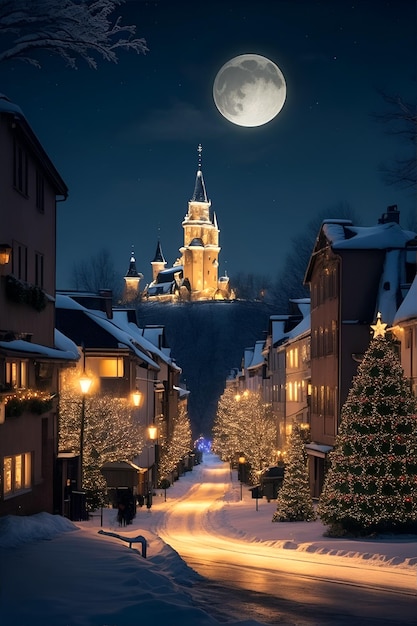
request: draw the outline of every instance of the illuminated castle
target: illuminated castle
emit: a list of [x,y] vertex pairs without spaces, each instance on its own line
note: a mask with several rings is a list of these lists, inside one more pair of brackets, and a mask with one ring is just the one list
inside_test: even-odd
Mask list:
[[198,166],[193,194],[191,199],[188,203],[188,211],[182,223],[184,234],[184,244],[179,250],[182,256],[169,268],[162,252],[160,241],[158,240],[155,256],[152,262],[152,282],[146,286],[142,294],[143,298],[161,301],[231,299],[233,295],[230,290],[229,280],[227,276],[218,277],[219,235],[219,230],[215,214],[210,214],[211,203],[207,196],[201,165],[202,146],[198,145]]

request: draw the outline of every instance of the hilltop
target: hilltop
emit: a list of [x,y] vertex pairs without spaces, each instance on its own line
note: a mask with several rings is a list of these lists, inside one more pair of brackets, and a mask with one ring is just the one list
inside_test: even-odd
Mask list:
[[233,300],[235,301],[207,301],[172,303],[142,302],[137,308],[138,324],[142,327],[147,324],[156,324],[165,326],[166,337],[172,356],[182,369],[182,381],[190,392],[189,405],[189,413],[194,436],[205,435],[209,436],[216,411],[218,399],[224,389],[226,377],[233,368],[240,368],[245,347],[252,347],[256,341],[265,337],[268,326],[269,316],[278,313],[277,309],[263,302]]

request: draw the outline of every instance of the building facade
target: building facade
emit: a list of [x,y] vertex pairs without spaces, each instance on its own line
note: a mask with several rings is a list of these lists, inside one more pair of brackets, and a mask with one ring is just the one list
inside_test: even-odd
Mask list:
[[323,222],[317,238],[306,274],[305,282],[311,287],[311,442],[306,448],[310,458],[310,473],[312,494],[318,497],[322,488],[328,455],[333,446],[340,422],[341,409],[346,399],[359,363],[370,342],[370,325],[375,322],[378,311],[387,325],[392,325],[396,313],[415,276],[417,247],[415,233],[403,230],[399,224],[399,213],[396,207],[389,207],[377,225],[369,227],[355,227],[349,220],[327,220]]
[[78,361],[79,356],[75,345],[55,330],[56,203],[66,199],[67,187],[35,135],[19,107],[2,97],[0,101],[0,142],[2,166],[0,170],[0,207],[1,225],[0,271],[0,515],[33,514],[42,511],[54,513],[54,481],[57,450],[57,398],[59,373],[61,369]]

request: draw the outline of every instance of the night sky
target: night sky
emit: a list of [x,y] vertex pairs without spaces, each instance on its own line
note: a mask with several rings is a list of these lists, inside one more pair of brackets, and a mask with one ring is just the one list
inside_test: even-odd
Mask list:
[[[416,82],[416,7],[414,0],[256,0],[163,1],[145,2],[132,0],[115,9],[126,24],[137,24],[137,36],[145,38],[150,52],[144,55],[120,51],[118,65],[99,60],[98,70],[90,70],[80,58],[77,70],[68,69],[60,58],[42,53],[40,70],[18,61],[1,64],[0,90],[20,107],[68,186],[69,199],[58,205],[57,286],[61,289],[69,288],[73,264],[90,258],[103,248],[109,249],[120,276],[126,273],[133,244],[139,270],[145,277],[142,286],[149,281],[158,235],[169,266],[176,260],[183,241],[182,223],[193,191],[198,160],[197,145],[203,144],[202,167],[208,195],[220,225],[220,274],[243,272],[276,276],[291,241],[317,213],[328,210],[328,217],[336,217],[339,204],[349,204],[364,225],[375,224],[388,205],[397,204],[406,224],[415,205],[415,193],[385,185],[379,170],[380,164],[405,155],[407,147],[399,136],[390,136],[373,115],[388,110],[380,92],[414,101]],[[218,70],[229,58],[248,52],[267,56],[282,69],[287,85],[287,99],[279,115],[265,126],[244,129],[222,118],[213,101],[212,86]]]

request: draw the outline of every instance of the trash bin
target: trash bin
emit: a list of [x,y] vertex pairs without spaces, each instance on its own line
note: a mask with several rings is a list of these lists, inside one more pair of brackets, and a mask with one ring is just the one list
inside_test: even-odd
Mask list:
[[261,485],[257,485],[249,489],[251,490],[252,498],[253,499],[257,498],[255,499],[261,498],[263,497],[262,488],[261,490]]
[[276,499],[278,495],[278,492],[282,485],[284,476],[285,469],[284,466],[275,466],[267,469],[262,473],[260,477],[260,481],[261,487],[265,496],[269,502]]
[[84,521],[88,520],[88,513],[86,507],[86,493],[82,491],[76,491],[72,490],[70,498],[70,521]]

